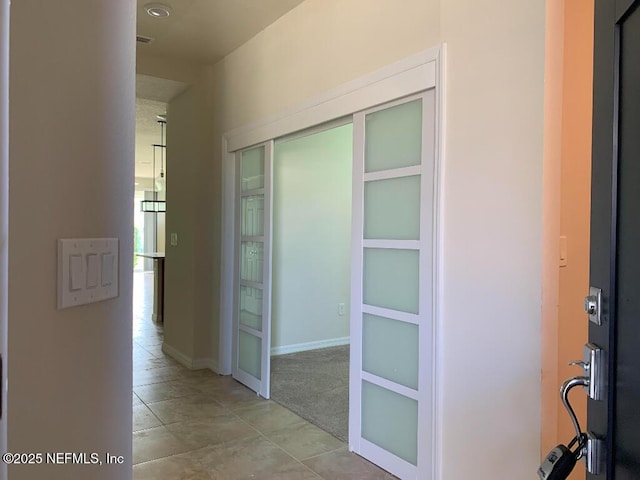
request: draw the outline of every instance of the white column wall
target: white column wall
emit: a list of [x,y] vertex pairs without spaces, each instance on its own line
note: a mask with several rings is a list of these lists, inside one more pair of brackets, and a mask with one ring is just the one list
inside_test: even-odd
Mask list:
[[[1,370],[1,377],[6,379],[7,365],[7,336],[8,294],[8,190],[9,185],[8,174],[8,133],[8,117],[9,93],[8,89],[9,69],[9,0],[0,0],[0,353],[3,359]],[[0,420],[0,451],[4,452],[7,448],[7,424],[5,412]],[[0,404],[1,411],[6,412],[7,402],[6,382],[1,382],[0,387],[0,393],[2,397]],[[7,465],[3,463],[0,466],[0,479],[7,480]]]
[[[9,450],[15,452],[91,452],[124,456],[125,463],[99,466],[73,465],[10,466],[9,471],[11,480],[47,479],[52,480],[128,480],[132,479],[131,361],[133,225],[135,80],[135,2],[128,0],[67,0],[60,2],[22,0],[12,3],[11,20],[10,162],[9,347],[9,393],[8,406]],[[119,298],[62,310],[56,308],[57,238],[112,237],[120,238]]]
[[534,477],[540,460],[541,374],[542,191],[545,3],[535,0],[507,1],[503,0],[442,0],[441,5],[443,41],[447,42],[446,101],[443,226],[443,280],[440,341],[441,445],[441,479],[500,479],[526,480]]

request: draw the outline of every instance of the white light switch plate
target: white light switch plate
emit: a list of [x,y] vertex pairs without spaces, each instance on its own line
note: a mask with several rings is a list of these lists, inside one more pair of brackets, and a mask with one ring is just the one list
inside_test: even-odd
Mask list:
[[119,243],[117,238],[88,238],[83,239],[58,239],[58,308],[60,309],[104,300],[118,296],[118,285]]

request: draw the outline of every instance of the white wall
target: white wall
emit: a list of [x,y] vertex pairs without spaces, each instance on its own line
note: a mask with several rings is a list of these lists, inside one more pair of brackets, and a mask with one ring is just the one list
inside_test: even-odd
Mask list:
[[[196,82],[200,74],[201,66],[193,62],[186,60],[181,60],[174,57],[165,57],[150,54],[144,51],[144,47],[136,49],[136,71],[138,74],[156,78],[170,80],[187,84],[191,84]],[[164,98],[156,100],[165,102],[168,99]]]
[[442,0],[442,40],[447,42],[446,144],[443,218],[444,276],[441,331],[442,479],[531,479],[539,463],[540,426],[541,278],[542,174],[545,4],[536,0],[507,1],[503,0]]
[[219,194],[213,185],[218,181],[214,174],[212,129],[213,109],[209,101],[207,70],[197,82],[169,102],[167,110],[167,171],[166,195],[167,201],[166,224],[167,236],[174,231],[178,236],[178,246],[171,246],[167,241],[165,268],[165,344],[169,353],[178,353],[177,358],[189,367],[217,369],[217,354],[213,355],[218,333],[212,322],[217,312],[218,265],[219,239],[212,233],[219,230]]
[[[9,391],[8,405],[9,451],[17,452],[108,452],[126,457],[124,465],[52,465],[9,467],[11,480],[131,479],[131,393],[132,263],[135,73],[135,3],[128,0],[67,0],[63,3],[22,0],[11,5],[10,152]],[[56,310],[56,239],[71,237],[116,237],[120,238],[119,298],[62,310]]]
[[[169,102],[167,110],[167,167],[171,167],[172,173],[166,184],[167,189],[166,196],[167,201],[166,222],[168,230],[178,234],[178,245],[167,250],[165,254],[165,296],[164,341],[170,348],[178,350],[181,354],[190,359],[194,359],[194,317],[195,265],[196,261],[194,243],[196,216],[196,208],[194,186],[201,155],[199,131],[197,124],[198,101],[195,89],[190,88]],[[174,166],[179,160],[180,166]]]
[[[351,202],[351,185],[353,126],[349,124],[305,137],[275,144],[274,169],[272,295],[272,348],[287,352],[282,347],[333,340],[345,340],[349,335]],[[339,315],[338,303],[344,303],[344,315]]]
[[307,0],[275,22],[217,64],[214,69],[214,80],[218,93],[216,109],[223,132],[265,117],[320,93],[412,54],[437,45],[440,40],[439,0],[403,0],[400,6],[396,0]]

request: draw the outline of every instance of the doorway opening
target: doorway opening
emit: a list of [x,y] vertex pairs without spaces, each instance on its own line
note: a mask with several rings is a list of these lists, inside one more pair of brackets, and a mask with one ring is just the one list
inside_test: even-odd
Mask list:
[[[164,148],[164,126],[167,103],[160,101],[138,97],[136,101],[136,112],[134,210],[134,230],[132,234],[134,239],[133,280],[133,322],[132,329],[133,351],[132,355],[133,381],[133,439],[143,431],[162,425],[150,406],[152,400],[158,399],[148,392],[148,385],[170,378],[177,367],[177,362],[165,356],[162,351],[164,333],[162,320],[163,282],[158,266],[165,253],[165,212],[143,208],[145,201],[166,200],[166,168]],[[133,456],[136,462],[145,457],[138,452]]]
[[352,190],[353,125],[350,119],[276,140],[274,147],[273,178],[273,219],[271,365],[271,398],[344,442],[348,441],[348,415],[350,320],[351,212]]

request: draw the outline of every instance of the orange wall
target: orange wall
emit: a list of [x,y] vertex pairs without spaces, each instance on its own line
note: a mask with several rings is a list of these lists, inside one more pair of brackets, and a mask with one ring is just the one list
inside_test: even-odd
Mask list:
[[561,155],[562,151],[562,113],[564,30],[564,1],[548,1],[546,7],[545,73],[543,169],[543,256],[542,273],[543,277],[542,298],[542,412],[541,449],[543,456],[557,444],[558,432],[558,405],[556,401],[559,381],[558,372],[558,344],[559,260],[560,210]]
[[[545,196],[545,240],[549,242],[550,255],[545,265],[545,288],[549,290],[545,300],[543,353],[543,413],[542,448],[545,453],[557,443],[566,443],[575,435],[569,418],[559,400],[558,389],[564,379],[582,372],[576,367],[568,367],[567,361],[582,358],[582,348],[587,340],[587,319],[583,309],[583,299],[588,290],[591,147],[593,46],[593,22],[594,0],[564,0],[564,2],[549,2],[548,13],[552,14],[549,25],[553,30],[547,37],[547,87],[550,91],[546,99],[547,116],[545,120],[549,144],[545,156],[547,190]],[[580,392],[574,392],[570,398],[583,425],[586,418],[586,396]],[[567,237],[567,260],[565,266],[559,266],[559,245],[558,234]],[[584,478],[584,469],[580,463],[570,479]],[[551,254],[557,254],[554,262]],[[561,71],[554,70],[560,65]]]
[[[558,352],[558,374],[561,380],[582,372],[578,367],[568,367],[567,362],[572,359],[582,359],[583,346],[587,341],[588,321],[583,309],[583,300],[588,291],[589,283],[589,252],[591,156],[594,4],[594,0],[565,0],[564,83],[563,94],[561,204],[561,234],[567,238],[567,265],[560,268]],[[558,433],[565,442],[574,435],[570,419],[563,411],[558,418]],[[579,417],[584,425],[586,417],[586,396],[581,392],[574,392],[571,397]],[[581,463],[570,478],[584,478],[584,471]]]

